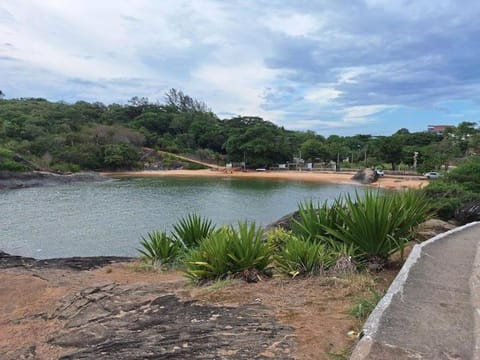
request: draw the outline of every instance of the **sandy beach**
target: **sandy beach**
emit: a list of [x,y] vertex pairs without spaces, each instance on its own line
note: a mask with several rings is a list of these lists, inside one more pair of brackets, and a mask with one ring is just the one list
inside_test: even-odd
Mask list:
[[[147,170],[143,171],[119,172],[104,172],[102,175],[115,178],[134,177],[175,177],[179,176],[186,177],[222,177],[251,178],[281,180],[302,181],[325,183],[354,184],[360,184],[351,179],[355,172],[321,172],[299,171],[246,171],[248,172],[235,171],[227,173],[222,171],[218,171],[207,169],[205,170],[174,170],[152,171]],[[428,180],[410,176],[386,176],[380,178],[376,183],[369,185],[373,187],[379,187],[392,189],[413,188],[419,188],[428,184]]]

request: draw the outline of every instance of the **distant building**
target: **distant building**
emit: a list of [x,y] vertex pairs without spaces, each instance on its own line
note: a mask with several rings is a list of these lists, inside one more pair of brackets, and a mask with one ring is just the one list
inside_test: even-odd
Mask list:
[[428,125],[427,131],[430,132],[438,134],[443,134],[446,130],[455,127],[451,125]]

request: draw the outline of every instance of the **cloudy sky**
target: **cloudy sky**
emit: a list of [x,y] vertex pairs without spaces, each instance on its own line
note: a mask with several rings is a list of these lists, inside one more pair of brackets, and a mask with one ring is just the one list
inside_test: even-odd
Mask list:
[[221,119],[237,115],[257,115],[289,129],[312,130],[324,135],[334,134],[351,135],[361,133],[390,134],[403,127],[416,131],[424,130],[428,124],[457,124],[462,121],[480,121],[480,0],[414,0],[305,0],[289,1],[259,0],[123,1],[117,0],[1,0],[0,5],[0,88],[8,98],[41,97],[56,101],[74,102],[78,100],[124,103],[133,96],[146,96],[152,101],[163,100],[163,94],[170,88],[175,88],[207,103]]

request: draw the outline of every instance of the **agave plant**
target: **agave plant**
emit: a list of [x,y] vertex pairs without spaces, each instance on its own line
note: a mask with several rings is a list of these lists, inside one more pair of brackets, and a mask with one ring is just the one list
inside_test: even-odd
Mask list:
[[238,231],[232,228],[231,234],[232,236],[230,241],[227,255],[229,259],[231,271],[235,273],[241,272],[248,269],[254,269],[262,272],[267,268],[270,263],[270,258],[272,254],[272,248],[265,242],[262,239],[263,232],[261,227],[257,227],[255,223],[250,223],[246,222],[238,222]]
[[230,229],[222,228],[212,233],[200,243],[200,245],[196,248],[191,249],[186,255],[184,262],[186,268],[185,272],[186,276],[195,281],[206,280],[210,279],[223,278],[227,277],[230,273],[230,267],[227,255],[231,234]]
[[213,232],[195,248],[191,249],[186,256],[184,261],[186,269],[185,275],[195,281],[226,278],[241,273],[245,271],[252,270],[256,273],[263,273],[267,268],[270,263],[272,250],[266,243],[262,241],[262,230],[253,223],[249,224],[245,222],[238,225],[238,231],[232,226],[222,228]]
[[154,231],[147,234],[148,238],[142,237],[142,241],[140,243],[142,248],[138,250],[147,260],[151,262],[154,268],[158,265],[162,265],[171,264],[177,261],[182,253],[184,247],[177,241],[169,237],[165,232]]
[[186,217],[180,219],[178,223],[173,226],[173,230],[172,234],[174,238],[182,243],[184,247],[188,249],[196,247],[200,244],[202,240],[206,238],[215,230],[215,226],[213,225],[211,220],[202,217],[195,214],[190,214]]
[[405,219],[397,214],[394,197],[381,194],[378,192],[366,191],[362,198],[357,192],[354,197],[347,195],[344,198],[344,207],[337,207],[337,213],[344,225],[341,227],[325,227],[326,231],[340,241],[348,245],[353,245],[364,256],[371,259],[377,258],[386,260],[390,254],[402,248],[405,238],[396,238],[401,222]]
[[429,218],[433,214],[430,210],[431,206],[424,193],[418,190],[409,189],[405,191],[393,194],[393,197],[395,212],[400,218],[397,225],[398,227],[396,236],[406,238],[410,240],[414,237],[416,227]]
[[325,236],[328,236],[328,232],[325,231],[325,227],[333,228],[342,227],[342,222],[337,213],[337,208],[342,206],[338,198],[334,204],[330,206],[327,201],[319,204],[315,207],[311,201],[299,204],[299,215],[300,219],[294,219],[292,225],[292,230],[295,235],[304,239],[317,242],[323,242]]
[[275,257],[275,266],[278,271],[293,277],[305,275],[313,275],[317,274],[331,266],[335,262],[335,258],[325,245],[293,237],[287,240],[284,247],[281,250]]

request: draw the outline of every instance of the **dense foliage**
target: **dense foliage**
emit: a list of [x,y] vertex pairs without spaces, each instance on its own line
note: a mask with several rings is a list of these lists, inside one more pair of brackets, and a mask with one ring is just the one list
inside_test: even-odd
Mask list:
[[374,262],[383,266],[391,254],[402,250],[405,243],[413,239],[416,227],[429,216],[429,208],[425,196],[417,191],[383,194],[368,190],[361,196],[339,196],[332,206],[325,203],[315,207],[310,203],[299,205],[300,217],[291,231],[276,229],[266,234],[265,238],[262,229],[253,223],[239,222],[238,227],[228,226],[215,229],[209,220],[194,214],[180,220],[174,227],[173,236],[157,232],[150,233],[149,238],[142,240],[140,252],[151,262],[165,264],[181,260],[186,275],[194,281],[221,279],[229,277],[241,277],[251,281],[270,274],[270,270],[293,277],[320,274],[329,271],[338,272],[355,270],[357,266]]
[[466,161],[451,171],[445,176],[430,182],[428,186],[424,189],[424,193],[429,200],[431,208],[441,219],[448,220],[454,217],[455,210],[461,205],[473,201],[480,201],[480,155],[475,155],[469,157]]
[[[358,135],[347,137],[333,135],[326,138],[312,132],[290,131],[255,116],[240,116],[221,120],[203,103],[173,89],[166,94],[164,103],[152,102],[145,98],[134,97],[125,104],[105,104],[80,101],[73,104],[61,102],[50,102],[42,98],[10,99],[0,98],[0,147],[14,152],[45,169],[64,171],[77,171],[81,169],[115,169],[144,167],[145,147],[176,153],[192,154],[218,161],[246,162],[248,167],[259,167],[278,166],[278,164],[312,162],[320,166],[330,166],[334,163],[341,167],[355,166],[377,166],[383,164],[396,168],[412,167],[414,163],[414,153],[418,151],[417,160],[418,169],[427,171],[438,168],[458,157],[464,156],[480,146],[480,133],[475,127],[475,123],[464,122],[440,135],[427,132],[411,133],[404,128],[391,136]],[[0,163],[1,168],[9,168],[11,164]]]

